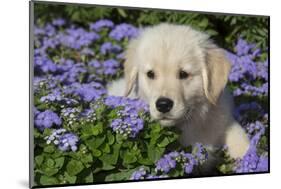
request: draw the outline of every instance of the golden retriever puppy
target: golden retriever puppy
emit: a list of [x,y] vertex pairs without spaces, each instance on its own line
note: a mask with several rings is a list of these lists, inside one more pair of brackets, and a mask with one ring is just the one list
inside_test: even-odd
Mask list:
[[229,93],[224,89],[228,80],[228,76],[231,66],[224,54],[224,50],[219,48],[209,40],[208,35],[195,30],[188,26],[168,24],[161,24],[156,26],[147,28],[142,31],[138,38],[131,40],[126,51],[125,72],[125,78],[112,83],[108,88],[109,94],[114,95],[132,95],[142,99],[149,104],[150,112],[152,118],[159,121],[162,126],[175,126],[182,130],[182,134],[180,141],[182,145],[189,145],[197,142],[216,147],[226,144],[228,148],[229,155],[234,158],[239,158],[243,157],[249,146],[249,140],[246,134],[240,125],[234,119],[232,115],[232,99]]

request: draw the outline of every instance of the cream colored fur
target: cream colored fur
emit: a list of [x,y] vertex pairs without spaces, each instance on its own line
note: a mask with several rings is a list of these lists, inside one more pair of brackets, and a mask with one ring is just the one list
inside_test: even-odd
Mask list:
[[[110,95],[121,95],[120,90],[125,95],[133,94],[138,97],[146,101],[149,104],[151,117],[159,121],[164,126],[175,126],[179,128],[183,131],[180,141],[183,145],[189,145],[198,142],[216,147],[226,144],[229,149],[229,155],[234,158],[241,158],[246,152],[249,146],[249,141],[246,134],[240,125],[236,122],[232,116],[232,99],[229,93],[224,89],[226,85],[228,76],[231,66],[224,54],[224,51],[211,42],[206,34],[195,30],[188,26],[184,26],[168,24],[160,24],[160,25],[146,28],[137,39],[135,39],[130,42],[126,52],[125,71],[125,79],[119,80],[108,87]],[[160,97],[166,97],[174,100],[174,105],[170,112],[164,114],[156,110],[155,102]],[[188,79],[179,79],[178,74],[181,69],[189,74]],[[155,79],[148,79],[147,72],[152,69],[155,74]]]

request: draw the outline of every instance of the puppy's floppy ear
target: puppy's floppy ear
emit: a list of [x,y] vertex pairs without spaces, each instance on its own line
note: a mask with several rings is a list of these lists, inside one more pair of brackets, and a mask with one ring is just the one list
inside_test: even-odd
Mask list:
[[125,53],[125,58],[124,69],[125,79],[126,85],[125,96],[128,96],[131,92],[135,85],[137,80],[138,69],[136,63],[134,59],[136,58],[136,49],[138,41],[135,39],[130,41],[127,49]]
[[221,93],[225,87],[227,82],[229,73],[231,68],[231,65],[226,56],[224,51],[221,49],[214,46],[210,47],[208,47],[206,53],[206,62],[202,72],[204,87],[204,91],[207,98],[211,103],[215,105]]

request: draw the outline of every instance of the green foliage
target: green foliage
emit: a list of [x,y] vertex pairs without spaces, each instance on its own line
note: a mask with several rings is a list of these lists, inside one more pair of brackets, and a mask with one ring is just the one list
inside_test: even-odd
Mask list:
[[125,138],[121,135],[113,133],[107,122],[116,116],[116,110],[101,105],[96,111],[105,117],[93,123],[80,123],[74,132],[80,137],[79,147],[76,152],[65,152],[61,151],[53,144],[47,144],[44,138],[52,133],[52,129],[46,129],[43,133],[35,129],[35,140],[43,142],[35,143],[35,181],[38,185],[63,184],[102,182],[116,180],[128,180],[133,172],[142,166],[153,166],[162,157],[164,153],[170,150],[169,146],[173,145],[173,151],[181,148],[177,141],[179,134],[174,128],[162,128],[158,123],[151,121],[144,113],[142,118],[145,122],[145,129],[138,134],[137,138]]
[[267,51],[268,43],[268,36],[269,18],[264,16],[229,15],[215,14],[199,13],[183,11],[163,10],[139,9],[120,8],[100,6],[79,5],[60,5],[40,3],[35,3],[35,18],[38,18],[43,23],[50,21],[54,18],[63,17],[70,21],[87,27],[90,22],[94,22],[100,19],[109,19],[116,23],[120,23],[124,22],[132,24],[138,27],[144,27],[149,25],[153,25],[165,22],[185,25],[189,25],[199,30],[207,33],[221,46],[229,50],[234,51],[233,47],[236,42],[237,38],[241,37],[250,42],[254,43],[264,51]]

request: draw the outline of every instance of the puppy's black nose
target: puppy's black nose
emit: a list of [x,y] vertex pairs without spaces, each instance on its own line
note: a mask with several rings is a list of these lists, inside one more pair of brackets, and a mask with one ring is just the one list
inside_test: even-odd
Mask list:
[[156,102],[156,107],[159,112],[165,113],[169,112],[172,109],[173,105],[173,101],[170,99],[168,98],[163,97],[159,98]]

